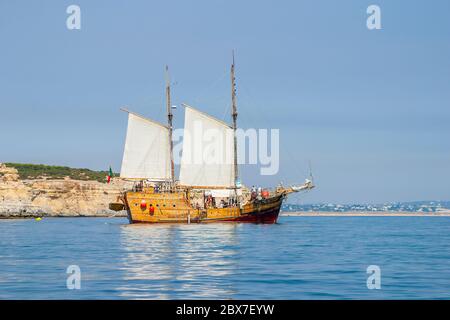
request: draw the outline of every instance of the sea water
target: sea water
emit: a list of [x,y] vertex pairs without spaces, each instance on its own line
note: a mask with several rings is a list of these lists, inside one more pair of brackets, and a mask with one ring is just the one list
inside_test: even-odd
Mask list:
[[[41,221],[31,220],[0,220],[0,299],[450,299],[450,217],[281,217],[276,225],[219,223],[215,224],[149,225],[129,225],[124,218],[45,218]],[[368,278],[372,276],[369,266],[379,266],[379,289],[369,289]],[[73,270],[79,270],[78,289],[72,285]]]

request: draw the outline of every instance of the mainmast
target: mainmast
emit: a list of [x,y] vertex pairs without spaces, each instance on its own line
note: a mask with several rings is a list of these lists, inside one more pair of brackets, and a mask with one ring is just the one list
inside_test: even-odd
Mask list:
[[238,169],[237,152],[237,139],[236,135],[237,125],[237,120],[238,112],[237,114],[236,96],[235,73],[234,54],[234,50],[232,54],[231,77],[231,83],[232,105],[232,112],[233,124],[234,146],[234,181],[235,189],[240,187],[240,182],[238,187],[239,175]]
[[173,117],[171,105],[170,86],[170,81],[168,67],[166,64],[166,93],[167,115],[168,119],[169,135],[170,152],[171,172],[171,177],[172,185],[175,181],[174,167],[173,152],[173,145],[172,136],[173,126],[172,121]]

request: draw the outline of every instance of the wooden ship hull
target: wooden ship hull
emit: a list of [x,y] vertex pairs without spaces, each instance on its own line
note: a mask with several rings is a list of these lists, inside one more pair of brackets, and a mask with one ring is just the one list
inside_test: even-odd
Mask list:
[[189,204],[187,192],[157,193],[146,191],[138,192],[125,192],[120,202],[112,203],[109,207],[114,210],[126,210],[128,219],[130,223],[200,223],[223,222],[243,222],[272,224],[277,222],[282,202],[286,196],[291,191],[287,190],[273,194],[264,199],[259,200],[255,200],[241,206],[233,206],[222,208],[214,207],[200,208],[196,208]]

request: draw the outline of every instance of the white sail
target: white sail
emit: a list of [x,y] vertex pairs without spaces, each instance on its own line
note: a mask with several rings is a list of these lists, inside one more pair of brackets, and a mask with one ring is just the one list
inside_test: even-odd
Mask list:
[[227,124],[189,106],[185,105],[185,120],[183,142],[183,147],[180,172],[180,184],[186,186],[207,186],[234,187],[235,179],[233,159],[234,159],[233,138],[233,129]]
[[168,127],[153,121],[127,111],[129,114],[125,146],[120,176],[124,178],[132,178],[145,179],[162,180],[171,179],[170,148]]

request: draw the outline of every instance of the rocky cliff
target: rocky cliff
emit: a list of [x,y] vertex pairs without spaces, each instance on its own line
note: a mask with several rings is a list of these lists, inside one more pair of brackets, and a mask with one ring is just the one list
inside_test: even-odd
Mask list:
[[109,202],[114,201],[119,194],[124,190],[130,188],[130,183],[119,179],[112,179],[110,184],[94,181],[88,181],[74,180],[69,178],[61,179],[51,179],[44,177],[28,180],[20,178],[16,169],[0,164],[0,218],[25,217],[48,216],[109,216],[117,213],[108,209]]

